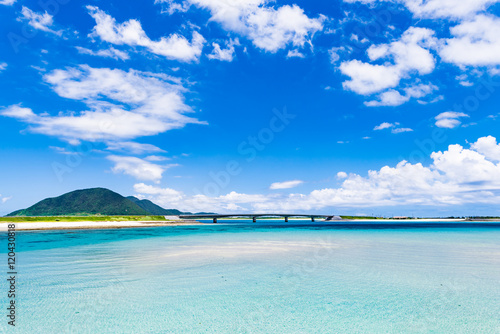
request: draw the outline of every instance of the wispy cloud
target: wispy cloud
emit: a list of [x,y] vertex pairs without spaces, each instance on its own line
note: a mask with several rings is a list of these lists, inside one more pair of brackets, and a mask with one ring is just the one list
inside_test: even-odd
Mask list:
[[63,31],[56,31],[50,28],[53,24],[53,16],[45,12],[41,14],[33,11],[27,7],[23,6],[21,11],[22,15],[19,20],[27,20],[29,25],[38,30],[39,30],[55,34],[61,36]]
[[271,184],[269,188],[272,190],[283,189],[287,189],[296,187],[304,183],[304,181],[298,180],[290,180],[292,181],[276,182]]
[[211,53],[207,55],[207,58],[214,60],[226,61],[231,62],[233,59],[235,51],[235,46],[240,44],[238,39],[234,39],[234,40],[231,39],[230,41],[226,43],[226,45],[224,49],[222,49],[219,43],[212,43],[213,49]]
[[157,183],[161,180],[163,172],[169,168],[176,166],[176,164],[166,165],[158,165],[136,157],[111,155],[106,158],[115,163],[114,167],[111,169],[115,173],[121,173],[129,175],[139,180],[152,181]]
[[96,23],[91,36],[98,37],[104,41],[119,45],[140,46],[145,48],[152,53],[172,59],[189,62],[190,61],[197,61],[200,57],[205,40],[203,36],[197,32],[193,30],[191,43],[184,36],[177,34],[172,34],[167,37],[163,37],[156,41],[151,40],[143,29],[139,21],[132,19],[122,23],[117,23],[115,19],[98,8],[94,6],[87,6],[90,15],[95,19]]
[[89,108],[79,113],[62,113],[55,116],[44,114],[36,114],[29,108],[14,105],[0,111],[2,115],[16,118],[31,125],[30,131],[58,137],[73,143],[77,143],[82,140],[107,142],[112,148],[138,150],[159,151],[155,147],[136,144],[132,144],[126,140],[139,137],[155,135],[172,129],[181,128],[189,123],[204,123],[183,114],[193,112],[190,107],[184,103],[183,93],[186,89],[178,83],[179,79],[160,74],[149,73],[132,70],[126,71],[117,69],[101,68],[93,68],[86,65],[82,65],[76,68],[69,68],[62,70],[55,70],[45,75],[44,79],[61,97],[84,102]]
[[374,130],[377,131],[387,129],[391,129],[391,131],[394,135],[395,134],[406,132],[409,132],[414,131],[410,128],[398,128],[397,126],[401,125],[400,124],[399,122],[392,123],[386,122],[384,122],[379,125],[374,127],[373,131]]
[[130,58],[128,54],[126,52],[118,50],[112,47],[105,49],[98,50],[96,51],[81,47],[77,46],[76,47],[77,51],[82,54],[86,54],[96,56],[104,57],[122,60],[126,60]]

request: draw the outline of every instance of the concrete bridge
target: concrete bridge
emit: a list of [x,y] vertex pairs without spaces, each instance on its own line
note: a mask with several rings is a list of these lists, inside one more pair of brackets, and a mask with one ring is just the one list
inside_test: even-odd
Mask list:
[[190,215],[179,215],[179,219],[213,219],[213,223],[217,223],[217,220],[223,218],[239,218],[243,217],[247,218],[251,218],[255,223],[257,218],[265,218],[284,217],[286,223],[290,217],[301,217],[310,218],[313,223],[316,218],[322,218],[327,221],[334,220],[342,220],[339,216],[330,215],[292,214],[282,214],[266,213],[264,214],[222,214]]

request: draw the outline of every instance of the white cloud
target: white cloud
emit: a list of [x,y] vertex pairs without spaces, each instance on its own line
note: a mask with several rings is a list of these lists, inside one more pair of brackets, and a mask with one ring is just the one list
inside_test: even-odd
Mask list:
[[[409,101],[411,98],[415,98],[420,99],[426,96],[432,94],[435,90],[439,90],[437,86],[430,84],[414,84],[414,85],[407,87],[403,89],[403,94],[396,90],[391,89],[379,94],[378,99],[380,100],[374,100],[365,102],[365,105],[370,106],[398,106]],[[432,103],[439,101],[441,99],[434,99],[430,101],[423,101],[419,100],[418,102],[423,104]]]
[[443,61],[459,65],[481,66],[496,65],[500,64],[500,18],[492,15],[478,15],[471,19],[464,21],[450,29],[451,33],[454,37],[446,40],[442,47],[440,48],[439,53]]
[[342,49],[338,47],[334,47],[328,50],[330,61],[333,65],[334,64],[340,60],[340,56],[338,52],[339,49]]
[[492,4],[498,2],[498,0],[463,0],[459,1],[453,0],[404,0],[404,2],[410,11],[416,16],[430,18],[464,18],[480,11],[482,11]]
[[[372,62],[379,60],[384,64],[377,64],[367,63],[357,60],[346,61],[341,63],[339,68],[342,73],[351,79],[343,83],[344,88],[355,92],[362,95],[367,95],[375,93],[398,86],[402,78],[408,78],[414,74],[424,75],[431,73],[434,69],[435,61],[433,56],[428,49],[436,45],[436,41],[433,30],[422,28],[411,27],[404,32],[400,39],[389,44],[372,45],[367,51],[369,57]],[[402,97],[393,92],[384,98],[395,103],[401,102]]]
[[9,6],[14,4],[17,1],[15,0],[0,0],[0,5],[5,5]]
[[85,48],[77,46],[76,49],[77,49],[79,53],[97,56],[110,58],[122,60],[126,60],[130,58],[128,54],[125,52],[116,49],[112,47],[108,49],[97,50],[97,51],[92,50]]
[[[287,195],[279,194],[264,195],[260,194],[246,194],[231,192],[226,195],[211,197],[204,195],[188,196],[172,189],[141,185],[134,188],[138,192],[150,196],[149,198],[162,205],[166,203],[171,207],[176,207],[182,210],[197,211],[225,212],[232,211],[236,207],[241,211],[262,212],[316,210],[327,208],[372,207],[409,205],[414,206],[437,206],[460,205],[471,203],[482,203],[495,204],[500,201],[500,148],[494,137],[482,137],[468,149],[458,145],[450,145],[446,151],[433,152],[431,156],[432,164],[425,166],[419,163],[415,164],[402,161],[394,167],[385,166],[378,170],[371,170],[364,176],[342,172],[336,174],[343,180],[340,187],[315,190],[307,194],[296,193]],[[169,200],[162,201],[160,195],[164,194]]]
[[163,172],[167,169],[175,165],[161,166],[142,159],[136,157],[122,156],[111,155],[106,158],[115,163],[114,167],[111,169],[115,173],[121,173],[129,175],[139,180],[152,181],[157,182],[157,183],[161,180]]
[[400,94],[401,93],[393,89],[388,90],[382,93],[378,96],[379,100],[374,100],[365,102],[364,104],[371,107],[374,106],[398,106],[406,102],[410,99],[410,96],[404,96]]
[[197,61],[200,57],[205,40],[202,35],[193,30],[191,43],[185,37],[178,34],[172,34],[166,38],[162,37],[159,41],[152,41],[146,34],[139,21],[132,19],[120,24],[115,19],[98,8],[94,6],[87,6],[89,13],[96,20],[96,25],[93,29],[91,36],[96,36],[105,41],[110,43],[119,45],[140,46],[144,47],[152,53],[163,56],[169,59],[173,59],[183,61]]
[[395,134],[406,132],[409,132],[414,131],[410,128],[396,128],[401,124],[397,122],[394,123],[384,122],[379,125],[374,127],[374,129],[372,130],[379,131],[377,130],[391,129],[391,131],[394,135]]
[[118,69],[98,68],[92,68],[86,65],[78,67],[52,71],[44,76],[44,80],[51,85],[55,92],[62,97],[84,102],[90,109],[77,113],[61,113],[56,116],[45,114],[35,114],[30,108],[24,108],[19,105],[11,106],[1,111],[1,115],[17,118],[31,125],[30,131],[58,137],[74,143],[80,140],[112,142],[118,142],[144,136],[155,135],[172,129],[181,128],[189,123],[202,123],[195,119],[183,115],[193,110],[185,104],[183,94],[185,90],[179,83],[178,79],[161,74],[156,74],[131,70],[127,72]]
[[174,208],[174,206],[170,206],[169,203],[175,203],[184,198],[183,193],[169,188],[162,188],[156,187],[142,183],[134,184],[134,191],[140,194],[153,195],[155,196],[156,202],[161,203],[160,205],[162,205],[167,208]]
[[438,127],[443,128],[454,128],[460,125],[461,123],[462,122],[457,119],[464,117],[470,117],[467,114],[459,112],[447,111],[449,112],[445,112],[441,113],[435,117],[436,121],[435,125]]
[[471,144],[471,148],[484,156],[488,160],[496,162],[500,162],[500,144],[497,144],[496,138],[492,136],[483,137],[478,139],[475,143]]
[[7,197],[0,194],[0,203],[2,204],[11,199],[12,198],[11,196]]
[[295,50],[289,50],[286,57],[289,58],[305,58],[305,55],[298,50],[294,49]]
[[42,14],[37,13],[24,6],[23,5],[21,13],[22,15],[21,20],[27,20],[29,25],[36,29],[55,34],[60,36],[62,33],[62,31],[55,31],[50,28],[53,24],[53,17],[46,12]]
[[177,12],[183,13],[188,11],[190,7],[190,5],[188,1],[175,2],[174,0],[155,0],[154,4],[162,4],[162,13],[166,13],[170,15],[171,15]]
[[318,31],[322,30],[325,17],[321,16],[318,18],[309,18],[299,6],[295,5],[286,5],[275,8],[267,6],[268,0],[236,0],[232,1],[222,0],[189,0],[190,3],[202,8],[208,9],[211,13],[211,20],[220,23],[224,29],[241,34],[247,37],[252,41],[254,45],[269,52],[274,53],[290,44],[296,47],[301,47],[306,43],[310,42],[313,34]]
[[7,63],[3,62],[1,63],[0,64],[0,72],[6,69],[8,65]]
[[373,130],[381,130],[396,127],[394,126],[400,123],[392,124],[394,123],[382,122],[384,123],[379,124],[381,125],[375,126]]
[[271,184],[269,188],[269,189],[273,190],[282,189],[288,189],[296,187],[304,183],[303,181],[299,180],[290,180],[292,181],[276,182]]
[[12,105],[8,107],[3,109],[0,113],[0,114],[4,116],[16,118],[29,121],[30,120],[37,117],[32,111],[30,108],[25,108],[20,105]]
[[144,158],[145,160],[150,161],[156,162],[161,161],[170,160],[170,158],[162,156],[152,155]]
[[233,59],[234,54],[235,50],[234,46],[239,44],[238,38],[234,40],[231,40],[227,43],[226,48],[222,49],[220,45],[217,43],[212,43],[213,49],[212,53],[208,54],[207,58],[214,60],[227,61],[231,62]]
[[395,134],[400,133],[408,132],[412,132],[413,130],[410,128],[394,128],[396,129],[392,129],[391,132]]
[[336,176],[337,176],[338,179],[345,179],[349,176],[348,175],[346,172],[340,171],[342,172],[338,172]]
[[374,65],[356,60],[350,60],[352,61],[341,62],[340,69],[343,74],[348,76],[352,79],[343,83],[343,87],[359,94],[366,95],[372,94],[388,88],[397,86],[401,78],[400,72],[393,66],[378,65]]
[[462,18],[467,17],[484,10],[489,6],[495,3],[499,2],[499,0],[459,0],[461,1],[453,0],[396,0],[398,1],[390,0],[343,0],[348,3],[359,2],[365,3],[384,2],[396,2],[403,3],[416,17],[427,18]]

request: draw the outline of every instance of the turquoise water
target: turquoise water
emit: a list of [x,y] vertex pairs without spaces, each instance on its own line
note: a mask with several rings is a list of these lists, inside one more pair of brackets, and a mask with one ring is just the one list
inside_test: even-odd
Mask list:
[[[25,333],[500,333],[500,224],[448,224],[398,225],[358,224],[354,226],[334,224],[295,222],[287,224],[271,222],[250,223],[239,221],[228,224],[111,230],[42,232],[18,232],[18,291],[17,326],[14,332]],[[7,325],[4,319],[0,327],[5,333]],[[8,302],[2,292],[2,306]]]

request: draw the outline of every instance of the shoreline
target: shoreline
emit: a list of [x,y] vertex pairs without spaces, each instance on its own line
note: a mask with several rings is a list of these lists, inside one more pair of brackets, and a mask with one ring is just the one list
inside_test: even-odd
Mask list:
[[[170,220],[168,221],[80,221],[72,222],[56,221],[34,222],[12,222],[4,221],[0,223],[0,231],[7,231],[8,224],[16,223],[16,230],[21,231],[34,231],[55,230],[110,229],[133,228],[160,227],[185,226],[196,225],[212,225],[212,223],[202,222],[194,220]],[[428,218],[420,219],[349,219],[325,221],[323,220],[317,220],[316,223],[336,224],[349,223],[353,224],[360,223],[413,223],[418,222],[422,223],[433,222],[451,223],[458,222],[476,222],[465,219],[450,219]],[[303,219],[290,219],[290,221],[295,222],[303,221]],[[223,225],[225,220],[221,220],[217,224]],[[277,222],[283,221],[280,219],[271,219]],[[478,222],[485,222],[483,221],[475,221]]]
[[111,229],[147,227],[175,226],[188,225],[203,225],[205,224],[192,220],[174,220],[170,221],[83,221],[71,222],[57,221],[35,222],[0,222],[0,231],[7,231],[7,225],[14,223],[17,231],[32,231],[55,230],[93,229]]

